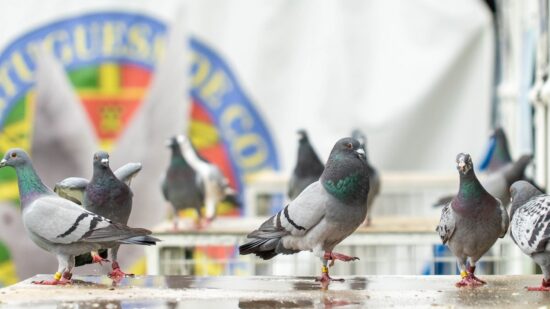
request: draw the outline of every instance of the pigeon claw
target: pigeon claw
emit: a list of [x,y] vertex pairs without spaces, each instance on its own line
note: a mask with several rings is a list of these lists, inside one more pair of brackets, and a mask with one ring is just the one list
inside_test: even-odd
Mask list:
[[469,274],[460,281],[456,283],[456,287],[477,287],[486,284],[486,282],[474,276]]
[[50,280],[32,281],[32,284],[41,285],[65,285],[72,284],[72,280],[64,279],[66,278],[62,278],[59,280],[54,279]]
[[102,263],[107,263],[110,261],[106,259],[104,259],[100,256],[98,255],[92,254],[92,263],[100,263],[98,264],[103,265]]
[[325,252],[323,258],[326,260],[330,260],[331,262],[331,266],[333,265],[335,260],[338,260],[346,262],[352,261],[359,260],[359,258],[354,256],[349,256],[342,254],[334,252]]
[[109,278],[114,279],[119,279],[119,280],[126,277],[133,277],[136,275],[132,274],[128,274],[122,271],[119,266],[117,262],[115,261],[112,266],[113,270],[108,274]]
[[526,287],[528,291],[535,291],[550,292],[550,281],[547,281],[543,278],[541,286],[537,287]]

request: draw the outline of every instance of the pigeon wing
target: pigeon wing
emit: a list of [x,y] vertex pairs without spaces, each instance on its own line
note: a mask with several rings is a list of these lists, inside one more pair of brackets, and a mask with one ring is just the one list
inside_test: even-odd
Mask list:
[[447,205],[443,207],[441,216],[439,224],[436,229],[444,245],[448,241],[449,241],[453,234],[455,229],[455,220],[453,211],[451,205],[452,202],[447,204]]
[[90,181],[84,178],[75,177],[71,177],[63,180],[55,184],[54,191],[56,193],[60,196],[77,204],[82,205],[83,197],[86,187]]
[[107,227],[111,225],[111,221],[105,218],[90,212],[70,201],[56,196],[50,196],[37,199],[24,211],[23,216],[25,227],[32,233],[52,243],[61,244],[67,244],[74,243],[79,241],[93,230]]
[[139,173],[142,168],[142,167],[141,163],[128,163],[123,166],[117,169],[114,173],[116,177],[116,178],[130,186],[131,180]]
[[538,252],[544,251],[550,237],[550,196],[544,196],[532,199],[518,209],[514,215],[511,224],[511,233],[516,243],[524,253],[529,255]]

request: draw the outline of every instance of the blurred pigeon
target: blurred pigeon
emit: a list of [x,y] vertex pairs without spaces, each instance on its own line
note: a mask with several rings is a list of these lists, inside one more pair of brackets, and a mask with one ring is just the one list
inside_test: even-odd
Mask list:
[[370,188],[367,203],[367,210],[368,208],[366,224],[368,227],[371,223],[372,216],[371,213],[373,208],[373,204],[376,197],[380,191],[381,183],[380,176],[377,170],[371,165],[369,161],[369,157],[366,148],[366,136],[359,130],[357,129],[352,131],[352,137],[356,139],[360,142],[362,150],[364,150],[369,174],[369,180]]
[[293,173],[289,181],[288,195],[290,200],[294,200],[303,190],[313,182],[318,181],[324,169],[324,165],[321,161],[310,143],[306,131],[302,129],[297,132],[299,136],[299,142],[297,160]]
[[[444,244],[446,244],[457,258],[461,273],[462,280],[455,285],[458,287],[482,285],[486,283],[475,276],[475,265],[482,255],[490,249],[497,239],[505,236],[509,222],[508,215],[502,203],[487,192],[476,177],[470,155],[459,152],[456,159],[460,180],[459,191],[456,197],[442,209],[440,222],[436,229]],[[469,257],[469,268],[465,268]]]
[[[81,205],[87,210],[91,212],[107,218],[118,223],[127,224],[132,208],[132,200],[133,194],[128,185],[141,169],[141,163],[129,163],[123,166],[113,173],[109,166],[109,154],[103,151],[99,151],[94,154],[93,161],[93,176],[89,182],[87,179],[74,177],[68,178],[56,184],[53,190],[59,195]],[[127,274],[121,271],[117,256],[119,244],[111,248],[112,266],[113,271],[108,275],[111,277],[123,277]],[[102,263],[106,257],[93,251],[89,259],[87,254],[76,257],[75,262],[82,262]],[[77,267],[80,264],[75,263]]]
[[308,186],[296,199],[292,201],[281,211],[264,222],[259,228],[247,236],[248,242],[238,247],[241,255],[254,254],[263,259],[270,259],[279,254],[291,254],[306,250],[311,251],[323,261],[322,276],[319,280],[324,283],[334,280],[329,276],[327,264],[331,260],[331,267],[335,260],[351,261],[359,258],[333,252],[334,247],[357,229],[360,224],[364,221],[367,211],[366,203],[369,190],[369,183],[368,172],[363,152],[358,141],[351,138],[344,138],[337,141],[331,152],[324,171],[319,180]]
[[66,284],[71,282],[72,272],[75,256],[103,248],[111,248],[120,244],[154,245],[159,240],[150,236],[151,232],[145,229],[131,228],[123,224],[115,222],[86,210],[74,203],[55,194],[51,189],[44,185],[34,169],[28,155],[21,149],[14,148],[7,151],[3,159],[0,163],[0,167],[10,166],[14,167],[17,175],[23,222],[28,235],[39,247],[56,255],[58,260],[58,270],[51,281],[42,281],[33,283],[49,285]]
[[[528,155],[522,155],[517,161],[508,163],[496,171],[488,174],[480,180],[483,187],[492,195],[500,200],[504,205],[508,205],[510,198],[510,194],[509,189],[512,184],[517,181],[526,179],[525,174],[525,170],[532,160],[532,156]],[[433,206],[443,206],[449,203],[455,196],[451,195],[440,198]]]
[[489,149],[486,158],[479,167],[481,171],[486,171],[490,173],[498,171],[499,169],[512,162],[512,158],[509,150],[507,138],[504,129],[498,126],[492,133],[489,139]]
[[216,207],[220,202],[225,200],[229,196],[233,196],[232,200],[236,201],[236,192],[229,187],[229,182],[218,167],[199,156],[189,139],[182,135],[178,135],[177,139],[182,148],[184,158],[194,170],[199,178],[204,187],[204,200],[206,220],[209,222],[215,218],[216,214]]
[[511,225],[510,230],[510,234],[513,240],[516,244],[524,253],[532,258],[534,262],[539,265],[543,273],[543,279],[540,287],[528,287],[528,291],[550,291],[550,249],[549,245],[550,235],[550,196],[543,193],[527,181],[518,181],[511,186],[512,204],[510,211]]
[[203,216],[201,212],[204,199],[204,185],[198,173],[192,167],[182,154],[181,148],[177,137],[173,137],[168,141],[168,145],[171,149],[171,160],[167,171],[163,179],[161,188],[165,199],[170,202],[173,207],[175,216],[174,220],[174,228],[177,229],[177,217],[180,210],[191,208],[196,210],[198,215],[197,228],[203,227]]

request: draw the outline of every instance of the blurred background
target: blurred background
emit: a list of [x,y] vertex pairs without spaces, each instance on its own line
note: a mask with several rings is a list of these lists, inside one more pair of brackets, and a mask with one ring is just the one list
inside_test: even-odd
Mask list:
[[[128,162],[141,162],[144,170],[133,180],[134,204],[129,226],[152,228],[164,242],[153,248],[124,247],[119,254],[123,266],[135,273],[212,275],[315,274],[320,264],[308,253],[279,257],[269,262],[238,256],[237,244],[264,219],[286,205],[288,182],[297,160],[298,130],[305,129],[320,160],[324,163],[335,141],[358,129],[366,135],[369,161],[380,173],[381,189],[373,205],[371,225],[361,229],[341,244],[341,250],[362,257],[356,264],[337,265],[335,274],[442,274],[455,272],[454,261],[443,249],[434,230],[441,210],[433,205],[440,197],[457,192],[456,153],[470,152],[476,167],[484,167],[499,150],[491,131],[503,127],[511,162],[523,154],[533,154],[533,160],[524,173],[545,189],[548,185],[548,71],[548,6],[545,0],[457,1],[426,0],[404,1],[273,0],[269,1],[235,0],[140,1],[8,0],[0,14],[0,154],[15,146],[29,151],[39,175],[49,187],[68,176],[91,177],[93,153],[100,149],[110,151],[113,170]],[[221,169],[238,198],[236,203],[221,203],[217,208],[218,218],[205,230],[170,230],[171,207],[163,198],[159,185],[171,157],[164,141],[177,134],[187,134],[198,153]],[[27,237],[21,222],[16,178],[13,170],[1,169],[0,178],[0,285],[8,285],[38,273],[52,273],[56,264],[55,257],[35,246]],[[483,260],[482,273],[523,273],[535,270],[506,236]],[[105,274],[109,266],[87,265],[76,272]],[[181,217],[194,216],[192,212],[182,212]]]

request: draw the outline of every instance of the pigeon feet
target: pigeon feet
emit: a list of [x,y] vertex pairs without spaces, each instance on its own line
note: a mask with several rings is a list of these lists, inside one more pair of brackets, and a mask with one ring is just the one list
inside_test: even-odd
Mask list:
[[67,272],[62,275],[61,273],[57,272],[54,276],[53,280],[32,281],[32,284],[43,285],[65,285],[73,283],[70,279],[73,275]]
[[316,282],[327,283],[334,281],[340,282],[344,282],[346,280],[342,278],[338,279],[330,277],[328,273],[322,273],[321,277],[319,277],[315,279]]
[[330,266],[333,266],[335,260],[338,260],[346,262],[357,260],[360,258],[352,256],[348,256],[343,254],[332,252],[325,252],[323,258],[323,259],[328,260],[330,260]]
[[109,274],[108,276],[113,279],[120,279],[126,277],[133,277],[136,275],[132,274],[128,274],[124,272],[120,269],[119,265],[117,262],[113,262],[112,265],[112,269],[113,269]]
[[92,254],[92,263],[99,263],[100,265],[104,265],[102,264],[103,262],[107,263],[110,261],[106,259],[104,259],[100,256],[97,254]]
[[527,290],[530,291],[535,291],[550,292],[550,281],[546,281],[543,277],[542,283],[540,287],[527,287]]
[[472,287],[481,286],[486,284],[486,282],[476,277],[474,273],[475,267],[470,267],[469,272],[463,271],[461,273],[462,280],[457,283],[456,284],[457,287]]

